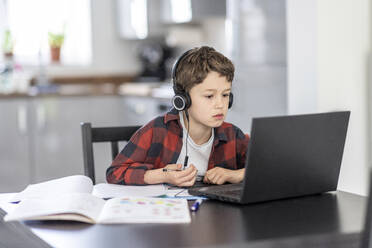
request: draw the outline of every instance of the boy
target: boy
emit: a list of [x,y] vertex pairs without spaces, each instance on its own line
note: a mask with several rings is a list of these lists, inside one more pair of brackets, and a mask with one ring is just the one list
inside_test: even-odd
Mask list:
[[232,124],[224,122],[228,109],[232,104],[232,96],[231,89],[234,72],[234,66],[230,60],[210,47],[204,46],[192,49],[181,55],[175,64],[172,71],[174,94],[173,102],[174,108],[164,115],[156,118],[138,130],[124,148],[114,160],[106,172],[107,182],[121,184],[137,184],[135,185],[166,183],[179,186],[192,186],[197,179],[209,184],[237,183],[242,181],[244,176],[244,167],[249,136],[243,134],[241,130]]

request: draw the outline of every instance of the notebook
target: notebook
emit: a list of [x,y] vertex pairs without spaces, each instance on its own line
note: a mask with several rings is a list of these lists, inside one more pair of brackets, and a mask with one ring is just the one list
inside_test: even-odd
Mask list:
[[190,195],[197,195],[219,200],[245,204],[316,194],[336,190],[337,186],[349,119],[350,111],[324,113],[256,118],[252,119],[251,136],[248,147],[245,168],[245,176],[243,182],[239,184],[231,184],[189,188]]
[[70,193],[54,196],[49,196],[45,198],[27,198],[21,201],[13,211],[4,216],[4,221],[48,220],[67,220],[76,221],[94,224],[110,224],[133,223],[188,223],[191,221],[189,211],[188,204],[186,199],[173,199],[149,197],[119,197],[110,199],[106,201],[98,197],[85,193]]

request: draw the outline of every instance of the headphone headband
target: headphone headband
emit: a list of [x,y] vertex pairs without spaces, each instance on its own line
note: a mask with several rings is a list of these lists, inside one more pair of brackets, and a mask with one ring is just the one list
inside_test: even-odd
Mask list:
[[191,49],[185,52],[177,59],[172,68],[172,78],[173,88],[175,95],[172,100],[172,103],[175,109],[179,110],[177,111],[182,111],[190,107],[191,105],[191,99],[189,95],[182,86],[182,85],[177,83],[176,78],[177,69],[179,64],[183,59],[185,57],[193,50]]
[[[173,88],[177,87],[177,90],[181,90],[181,89],[179,84],[176,81],[176,76],[178,65],[182,60],[185,57],[194,49],[190,49],[185,52],[177,59],[172,68],[172,79],[174,87]],[[183,92],[185,90],[183,89],[182,89]],[[176,91],[175,93],[177,94]]]

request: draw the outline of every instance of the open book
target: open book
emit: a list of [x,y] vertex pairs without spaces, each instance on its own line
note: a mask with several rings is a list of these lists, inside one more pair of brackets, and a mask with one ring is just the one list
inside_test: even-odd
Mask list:
[[107,199],[116,197],[129,196],[156,197],[160,196],[168,198],[184,198],[190,200],[194,200],[202,197],[189,195],[187,189],[171,187],[162,184],[141,186],[121,185],[102,183],[94,185],[89,177],[82,175],[74,175],[35,184],[28,185],[25,190],[15,194],[10,200],[10,202],[18,202],[30,198],[41,198],[68,193],[88,193],[101,198]]
[[[27,188],[21,192],[14,195],[9,202],[19,202],[15,208],[4,217],[5,221],[20,220],[71,220],[92,223],[184,223],[190,222],[189,210],[186,199],[180,199],[164,198],[165,197],[171,197],[184,191],[170,190],[164,184],[143,186],[133,186],[109,184],[101,183],[94,186],[90,178],[82,175],[74,175],[27,186]],[[108,197],[113,199],[105,201]],[[160,196],[163,198],[151,198]]]
[[190,222],[190,216],[187,201],[186,199],[175,199],[144,197],[117,197],[106,201],[100,198],[87,193],[66,193],[66,194],[50,196],[43,198],[29,198],[23,199],[15,209],[4,217],[4,221],[25,220],[71,220],[89,223],[99,223],[103,224],[116,223],[186,223]]
[[58,195],[69,193],[88,193],[101,198],[109,198],[125,196],[144,196],[148,197],[153,196],[167,195],[167,187],[161,184],[144,186],[133,186],[110,184],[103,183],[94,185],[89,177],[82,175],[73,175],[36,184],[29,184],[26,189],[14,195],[10,200],[12,202],[18,202],[29,198],[40,199],[52,197]]

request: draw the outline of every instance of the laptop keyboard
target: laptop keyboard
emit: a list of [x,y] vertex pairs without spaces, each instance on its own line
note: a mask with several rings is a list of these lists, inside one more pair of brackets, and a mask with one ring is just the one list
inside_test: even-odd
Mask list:
[[240,195],[240,193],[242,189],[242,184],[229,184],[225,185],[213,186],[200,187],[199,190],[203,192],[204,191],[210,193],[219,193],[234,192],[238,191]]
[[217,199],[223,201],[239,202],[240,200],[242,189],[242,184],[226,184],[228,185],[209,186],[201,187],[197,188],[197,192],[192,191],[194,190],[189,191],[189,193],[197,195],[205,196],[212,199]]
[[224,195],[239,196],[241,195],[241,190],[239,189],[240,190],[235,190],[225,191],[219,192]]

